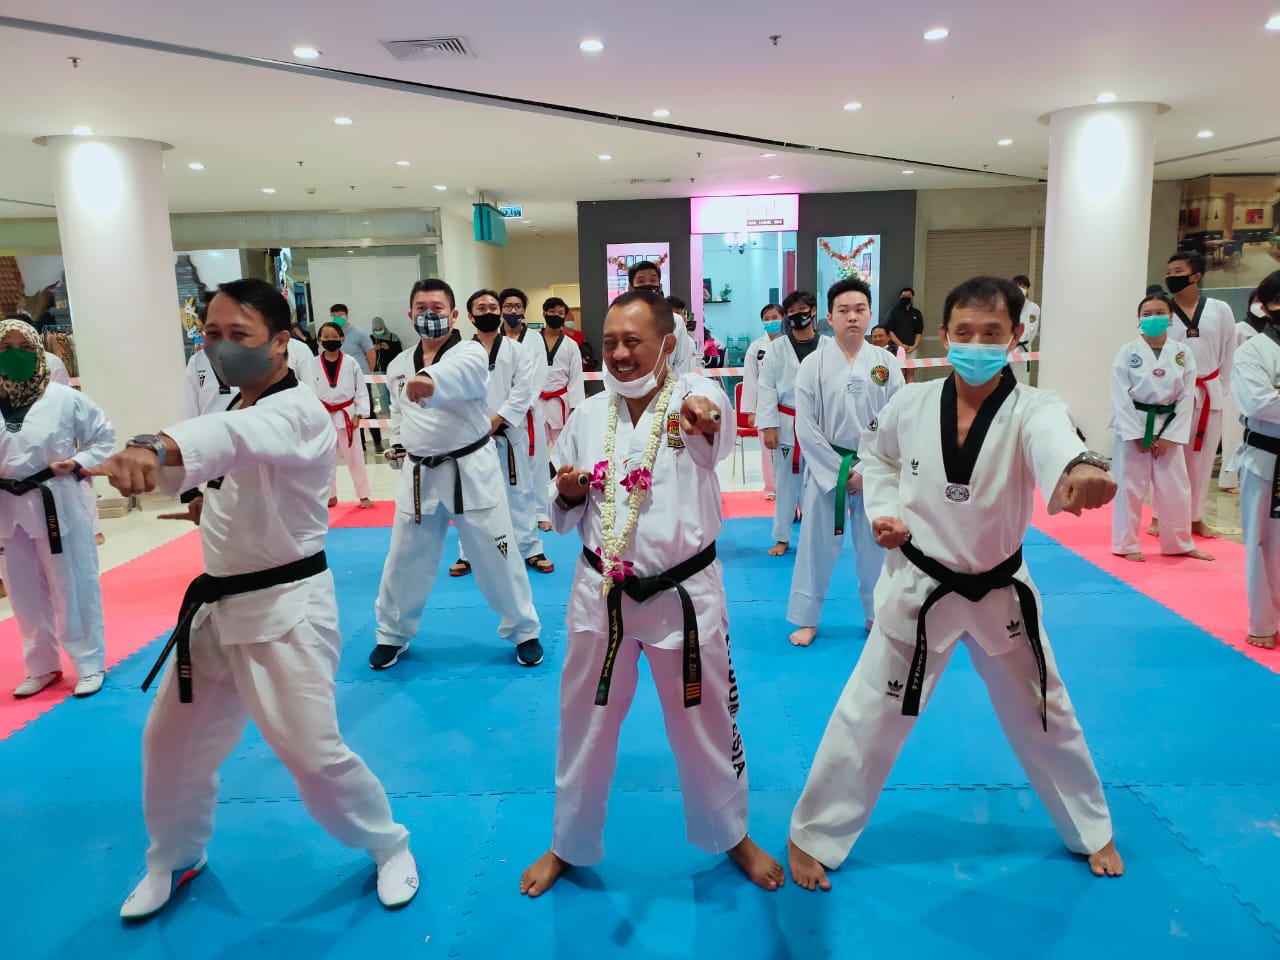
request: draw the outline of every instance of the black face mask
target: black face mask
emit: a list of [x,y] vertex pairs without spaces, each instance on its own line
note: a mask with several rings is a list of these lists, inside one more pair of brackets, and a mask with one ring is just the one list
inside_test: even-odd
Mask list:
[[796,314],[789,314],[787,318],[792,329],[803,329],[813,322],[813,316],[808,313],[798,313]]
[[544,320],[547,326],[552,329],[560,329],[565,323],[565,318],[557,315],[544,315]]
[[1186,289],[1192,282],[1192,277],[1189,275],[1184,275],[1178,276],[1170,275],[1166,277],[1165,284],[1170,293],[1175,295]]
[[692,332],[696,331],[697,325],[696,320],[690,320],[686,322],[686,329],[688,332]]
[[525,316],[522,312],[518,314],[504,314],[503,319],[507,325],[513,329],[519,326],[524,322]]
[[498,330],[502,317],[498,314],[489,313],[473,316],[473,323],[477,330],[484,333],[491,333]]
[[643,285],[635,287],[636,290],[646,290],[656,294],[662,295],[662,289],[661,285]]
[[899,306],[904,309],[908,309],[912,303],[912,298],[904,296],[899,300]]
[[340,350],[342,346],[342,341],[325,340],[320,342],[322,347],[325,351],[335,352]]

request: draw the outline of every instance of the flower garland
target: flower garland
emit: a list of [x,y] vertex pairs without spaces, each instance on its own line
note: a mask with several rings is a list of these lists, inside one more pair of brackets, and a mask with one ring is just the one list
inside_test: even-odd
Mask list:
[[[618,256],[616,257],[607,257],[607,263],[612,266],[620,270],[624,270],[629,268],[631,264],[629,263],[630,257],[626,256]],[[651,261],[660,268],[666,263],[670,256],[669,252],[662,254]]]
[[[620,398],[614,398],[609,406],[606,425],[605,460],[593,470],[593,482],[602,481],[605,495],[601,513],[603,550],[597,549],[602,561],[603,593],[607,595],[614,584],[623,582],[630,573],[631,564],[621,559],[637,523],[640,509],[646,492],[651,489],[653,482],[652,472],[666,420],[666,411],[678,378],[669,372],[657,400],[649,436],[641,465],[630,471],[621,482],[616,480],[615,445]],[[628,510],[623,529],[615,533],[618,486],[627,489]],[[599,476],[604,465],[604,477]]]
[[825,239],[819,238],[819,246],[827,255],[838,262],[842,279],[861,276],[855,264],[856,259],[868,248],[874,244],[875,239],[873,236],[848,253],[841,253],[833,248]]

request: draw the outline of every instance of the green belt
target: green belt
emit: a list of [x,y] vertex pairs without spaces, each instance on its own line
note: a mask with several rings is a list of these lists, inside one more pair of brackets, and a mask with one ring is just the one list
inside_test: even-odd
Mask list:
[[847,511],[846,505],[848,476],[853,464],[858,461],[857,451],[845,448],[832,444],[832,449],[842,457],[835,493],[835,526],[834,535],[838,537],[843,536],[844,530],[844,521]]
[[[1134,401],[1134,405],[1136,409],[1146,414],[1145,432],[1142,441],[1142,449],[1150,449],[1155,439],[1160,439],[1175,417],[1176,406],[1172,404],[1151,404]],[[1166,414],[1166,418],[1158,433],[1155,430],[1155,423],[1157,415]]]

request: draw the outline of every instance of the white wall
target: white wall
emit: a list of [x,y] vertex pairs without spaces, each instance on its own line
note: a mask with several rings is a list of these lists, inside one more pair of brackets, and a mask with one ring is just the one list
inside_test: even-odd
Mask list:
[[190,259],[198,274],[200,281],[207,287],[211,289],[223,283],[242,278],[240,254],[239,249],[216,249],[214,250],[196,250],[184,252]]
[[474,328],[465,317],[465,299],[476,290],[484,288],[500,288],[505,274],[503,248],[475,242],[472,221],[442,208],[440,212],[441,244],[438,264],[440,277],[450,284],[455,293],[459,315],[458,328],[465,338],[474,335]]
[[[535,237],[523,238],[511,243],[503,252],[504,267],[501,282],[494,281],[495,289],[511,286],[521,289],[529,298],[528,316],[537,318],[542,302],[552,295],[552,285],[579,285],[578,243],[576,233],[565,236],[539,238]],[[576,314],[580,312],[578,298],[566,298]]]

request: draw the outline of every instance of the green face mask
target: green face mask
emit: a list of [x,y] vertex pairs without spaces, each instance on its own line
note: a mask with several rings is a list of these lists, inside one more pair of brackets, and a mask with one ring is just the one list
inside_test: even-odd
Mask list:
[[35,352],[19,348],[10,348],[0,353],[0,375],[9,380],[17,382],[25,382],[30,380],[35,374],[38,364],[38,357]]
[[338,315],[332,315],[329,321],[341,327],[344,327],[347,321],[346,317]]

